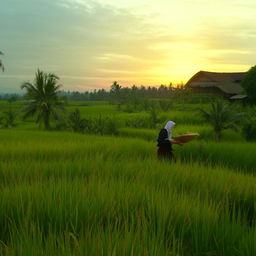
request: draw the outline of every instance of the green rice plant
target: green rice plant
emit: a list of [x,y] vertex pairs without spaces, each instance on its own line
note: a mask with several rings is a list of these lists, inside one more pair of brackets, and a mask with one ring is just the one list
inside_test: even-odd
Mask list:
[[221,165],[229,167],[237,171],[248,172],[254,174],[256,169],[255,163],[254,158],[255,160],[256,145],[252,143],[240,142],[223,142],[220,144],[213,142],[207,142],[200,141],[187,144],[183,147],[177,149],[181,158],[186,161],[196,161],[215,166],[216,165]]
[[13,253],[17,255],[33,255],[40,253],[44,255],[200,255],[214,254],[224,255],[254,255],[256,251],[255,238],[255,221],[248,219],[248,212],[255,209],[255,177],[233,172],[223,167],[212,167],[196,164],[172,163],[157,161],[155,150],[151,143],[142,140],[82,135],[72,133],[9,131],[1,131],[0,136],[1,141],[0,154],[0,183],[1,187],[0,214],[0,231],[1,249],[7,255]]
[[177,124],[180,125],[199,125],[204,124],[205,126],[206,122],[193,110],[172,110],[167,112],[159,114],[159,118],[163,126],[167,121],[172,120]]
[[[176,136],[181,135],[187,133],[199,133],[199,137],[195,140],[202,141],[211,141],[215,140],[215,136],[214,133],[209,125],[201,125],[203,126],[195,125],[176,125],[175,129],[173,131],[173,136]],[[121,128],[119,129],[119,133],[121,136],[137,138],[145,139],[145,140],[157,142],[156,141],[159,132],[164,126],[165,125],[162,126],[158,125],[158,130],[156,129],[145,129],[139,128],[141,129],[126,127],[128,128]],[[225,141],[244,141],[242,134],[232,131],[224,131],[222,135],[222,140]]]
[[157,136],[158,134],[156,130],[149,129],[145,129],[127,128],[120,128],[119,131],[119,135],[125,137],[139,138],[144,139],[150,141],[156,141]]
[[147,114],[143,114],[139,115],[133,116],[128,117],[125,121],[125,126],[135,128],[151,128],[152,121],[149,115]]

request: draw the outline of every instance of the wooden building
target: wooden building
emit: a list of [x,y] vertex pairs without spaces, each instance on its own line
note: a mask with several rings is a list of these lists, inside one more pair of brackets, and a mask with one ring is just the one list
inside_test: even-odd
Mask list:
[[200,71],[194,75],[186,84],[193,92],[202,93],[215,94],[220,95],[226,98],[229,98],[236,95],[240,95],[243,94],[243,89],[241,86],[241,82],[243,78],[246,73],[245,72],[235,73],[222,73],[214,72]]

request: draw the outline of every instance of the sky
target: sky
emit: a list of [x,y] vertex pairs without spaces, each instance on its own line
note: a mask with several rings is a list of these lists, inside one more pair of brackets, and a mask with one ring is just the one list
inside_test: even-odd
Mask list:
[[114,80],[123,86],[142,85],[149,86],[173,83],[184,83],[199,70],[222,72],[244,72],[256,64],[256,0],[250,0],[110,0],[1,0],[0,9],[0,49],[5,55],[0,57],[5,67],[5,72],[0,74],[0,92],[16,92],[24,81],[33,82],[35,73],[38,68],[46,72],[52,72],[59,76],[64,90],[76,90],[80,91],[104,88],[108,89]]

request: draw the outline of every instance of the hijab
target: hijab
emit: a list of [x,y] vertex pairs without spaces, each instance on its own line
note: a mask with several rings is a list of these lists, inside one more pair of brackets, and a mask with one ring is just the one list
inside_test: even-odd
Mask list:
[[167,130],[168,135],[168,139],[171,139],[172,135],[172,132],[171,131],[173,127],[175,124],[176,123],[172,121],[168,121],[165,126],[164,128]]

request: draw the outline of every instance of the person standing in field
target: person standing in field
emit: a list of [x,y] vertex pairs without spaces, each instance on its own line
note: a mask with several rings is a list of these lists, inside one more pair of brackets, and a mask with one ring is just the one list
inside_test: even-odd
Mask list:
[[157,141],[159,143],[157,144],[158,148],[157,154],[159,159],[175,160],[173,153],[172,146],[172,144],[177,144],[181,146],[183,145],[182,143],[173,139],[172,138],[172,130],[175,126],[175,122],[171,121],[168,121],[165,126],[159,133]]

